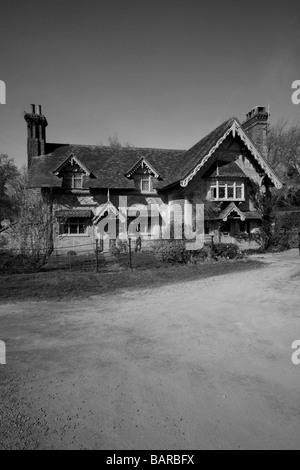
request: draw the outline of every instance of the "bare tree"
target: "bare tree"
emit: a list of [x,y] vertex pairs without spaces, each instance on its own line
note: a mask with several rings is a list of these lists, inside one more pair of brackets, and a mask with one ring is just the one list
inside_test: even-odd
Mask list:
[[112,137],[111,134],[108,138],[109,144],[110,147],[115,149],[128,148],[134,148],[134,146],[128,142],[127,142],[123,145],[119,140],[117,133],[114,133]]
[[267,158],[269,162],[284,182],[284,188],[280,191],[281,199],[280,197],[281,202],[288,204],[300,205],[300,125],[295,125],[289,126],[289,123],[285,120],[280,120],[275,126],[271,127],[268,138],[268,151]]
[[[13,256],[12,261],[12,269],[14,262],[24,264],[24,270],[36,270],[46,262],[53,250],[53,229],[54,219],[52,203],[52,195],[50,191],[32,190],[27,188],[27,171],[25,167],[20,171],[15,171],[11,159],[10,161],[10,167],[14,170],[9,173],[11,177],[10,182],[12,190],[10,192],[10,222],[5,233],[1,238],[2,242],[2,248]],[[14,256],[18,256],[15,262],[14,260]],[[3,160],[7,163],[7,158]],[[19,271],[23,271],[20,267]]]
[[32,256],[41,264],[49,257],[53,250],[53,228],[54,220],[52,198],[51,192],[45,191],[27,189],[27,172],[23,171],[19,177],[18,186],[19,217],[18,222],[13,229],[14,236],[20,254]]
[[11,221],[15,219],[18,208],[17,201],[16,181],[20,174],[18,169],[15,165],[12,158],[2,153],[0,156],[0,222],[5,219],[9,219]]

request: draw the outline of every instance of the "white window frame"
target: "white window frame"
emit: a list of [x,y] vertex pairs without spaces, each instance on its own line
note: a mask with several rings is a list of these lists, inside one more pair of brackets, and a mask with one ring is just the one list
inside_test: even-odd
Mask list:
[[[245,199],[245,184],[243,183],[235,182],[228,182],[216,180],[215,182],[214,182],[210,185],[211,199],[218,201],[244,201]],[[234,196],[232,197],[228,197],[228,191],[229,187],[234,189]],[[242,192],[242,197],[240,198],[236,197],[237,195],[237,188],[241,188]],[[220,188],[225,188],[225,195],[224,197],[220,197]],[[216,191],[216,197],[213,196],[213,193],[215,189]]]
[[[65,237],[84,237],[89,236],[89,227],[88,222],[86,218],[78,217],[71,217],[64,220],[59,221],[59,235]],[[71,233],[71,229],[70,231],[71,226],[74,226],[77,225],[77,233]],[[85,229],[84,233],[79,233],[79,226],[81,225],[85,225]],[[64,232],[62,228],[67,227],[67,232]],[[71,222],[72,219],[76,219],[77,222]]]
[[[141,177],[140,184],[140,189],[142,193],[153,193],[154,191],[153,187],[153,183],[151,175],[145,175]],[[148,184],[148,188],[147,190],[143,189],[143,182],[145,182],[146,180]]]
[[[83,189],[83,173],[75,172],[71,173],[69,173],[65,175],[64,174],[63,180],[64,178],[64,187],[67,189]],[[78,187],[75,186],[75,181],[80,181],[80,186]],[[69,185],[65,185],[66,181],[70,181],[72,183]]]

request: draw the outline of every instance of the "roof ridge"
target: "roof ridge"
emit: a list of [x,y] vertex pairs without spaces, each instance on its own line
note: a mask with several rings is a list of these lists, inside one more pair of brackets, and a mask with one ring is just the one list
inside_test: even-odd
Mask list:
[[[47,142],[47,145],[55,145],[59,146],[82,147],[92,147],[108,149],[115,150],[114,148],[108,145],[94,144],[85,144],[67,143],[63,143]],[[188,151],[185,149],[168,148],[154,147],[135,147],[137,146],[130,147],[126,146],[122,146],[118,149],[121,150],[126,150],[130,149],[135,150],[152,150],[167,151],[184,152]]]
[[[222,131],[223,136],[232,125],[236,118],[234,117],[230,117],[207,134],[203,137],[195,144],[191,148],[187,150],[183,156],[183,158],[188,157],[187,159],[191,156],[188,154],[195,152],[195,150],[207,141],[208,142],[213,137],[214,137],[213,141],[207,146],[206,152],[209,152],[216,142],[216,138],[215,135],[218,135]],[[195,166],[195,161],[191,162],[191,166],[187,169],[184,170],[184,174],[178,175],[177,180],[178,181],[182,180],[187,177],[192,170]],[[197,155],[201,152],[201,148],[192,157],[193,160],[197,159]],[[176,174],[177,169],[175,169],[173,174]]]
[[186,153],[187,153],[190,151],[202,142],[204,139],[208,139],[209,137],[210,136],[215,133],[221,128],[226,125],[226,128],[229,124],[229,121],[231,125],[236,118],[235,117],[231,117],[216,127],[211,131],[207,134],[203,136],[200,140],[187,150]]

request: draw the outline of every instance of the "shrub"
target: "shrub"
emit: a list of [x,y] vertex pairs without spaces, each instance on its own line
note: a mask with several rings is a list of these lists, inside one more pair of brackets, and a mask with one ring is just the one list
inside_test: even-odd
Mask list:
[[289,234],[285,232],[286,233],[282,233],[278,232],[273,235],[272,240],[271,246],[269,247],[268,251],[275,252],[281,252],[290,249],[289,236]]
[[[185,241],[182,240],[178,241],[161,241],[163,240],[153,243],[153,249],[156,259],[165,262],[186,264],[189,263],[194,264],[206,262],[212,259],[211,254],[211,246],[205,246],[201,249],[188,251],[185,246]],[[222,243],[214,245],[214,259],[234,259],[242,256],[239,247],[234,244],[227,244]]]
[[0,274],[15,274],[32,273],[37,271],[39,267],[39,259],[33,256],[27,256],[20,254],[1,253],[0,258]]
[[235,244],[228,243],[228,244],[223,243],[219,243],[214,246],[214,253],[217,258],[235,259],[236,258],[240,255],[240,251],[239,247]]
[[194,264],[200,263],[206,261],[210,256],[211,251],[210,247],[206,246],[199,250],[186,250],[185,240],[171,241],[161,241],[154,242],[153,247],[154,254],[156,258],[160,261],[172,263],[178,263],[185,264],[189,263]]
[[185,247],[185,243],[183,240],[173,241],[161,241],[154,243],[153,249],[155,257],[160,261],[174,263],[181,263],[183,264],[189,262],[189,253]]
[[189,263],[193,264],[202,263],[206,261],[211,258],[211,248],[207,246],[204,246],[202,249],[198,250],[189,251]]
[[250,233],[242,232],[234,234],[234,238],[239,242],[249,242],[247,243],[255,242],[261,249],[264,252],[271,243],[272,237],[265,232],[263,228],[259,227],[256,231]]
[[280,213],[278,213],[276,219],[272,240],[271,251],[276,252],[283,251],[287,250],[291,248],[296,248],[298,243],[298,234],[300,226],[300,212],[292,211]]

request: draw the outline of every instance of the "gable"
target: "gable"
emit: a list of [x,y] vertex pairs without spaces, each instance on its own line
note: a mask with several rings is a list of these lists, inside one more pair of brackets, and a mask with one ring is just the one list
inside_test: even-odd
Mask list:
[[56,168],[55,168],[53,172],[56,176],[60,176],[63,171],[76,171],[76,172],[80,171],[86,175],[86,176],[90,176],[92,174],[91,173],[81,161],[72,154],[71,154]]
[[279,178],[274,172],[250,139],[245,133],[240,124],[236,118],[231,118],[220,126],[190,149],[184,156],[185,164],[183,170],[185,172],[184,176],[180,178],[180,185],[185,188],[194,177],[204,166],[221,146],[228,136],[232,135],[233,139],[239,139],[248,151],[255,162],[264,174],[268,176],[271,181],[276,188],[281,188],[282,184]]
[[159,173],[155,170],[153,166],[151,166],[149,162],[143,157],[137,162],[136,162],[134,166],[130,168],[130,170],[124,175],[128,178],[133,178],[131,177],[135,174],[148,174],[152,175],[157,178],[161,177],[160,176]]
[[246,218],[245,214],[238,208],[236,204],[232,202],[220,213],[218,218],[226,222],[231,214],[236,213],[243,222]]
[[106,203],[101,205],[96,208],[96,213],[93,219],[93,224],[98,224],[101,219],[107,212],[109,218],[111,216],[118,218],[123,224],[126,221],[125,216],[116,208],[112,202],[108,199]]

